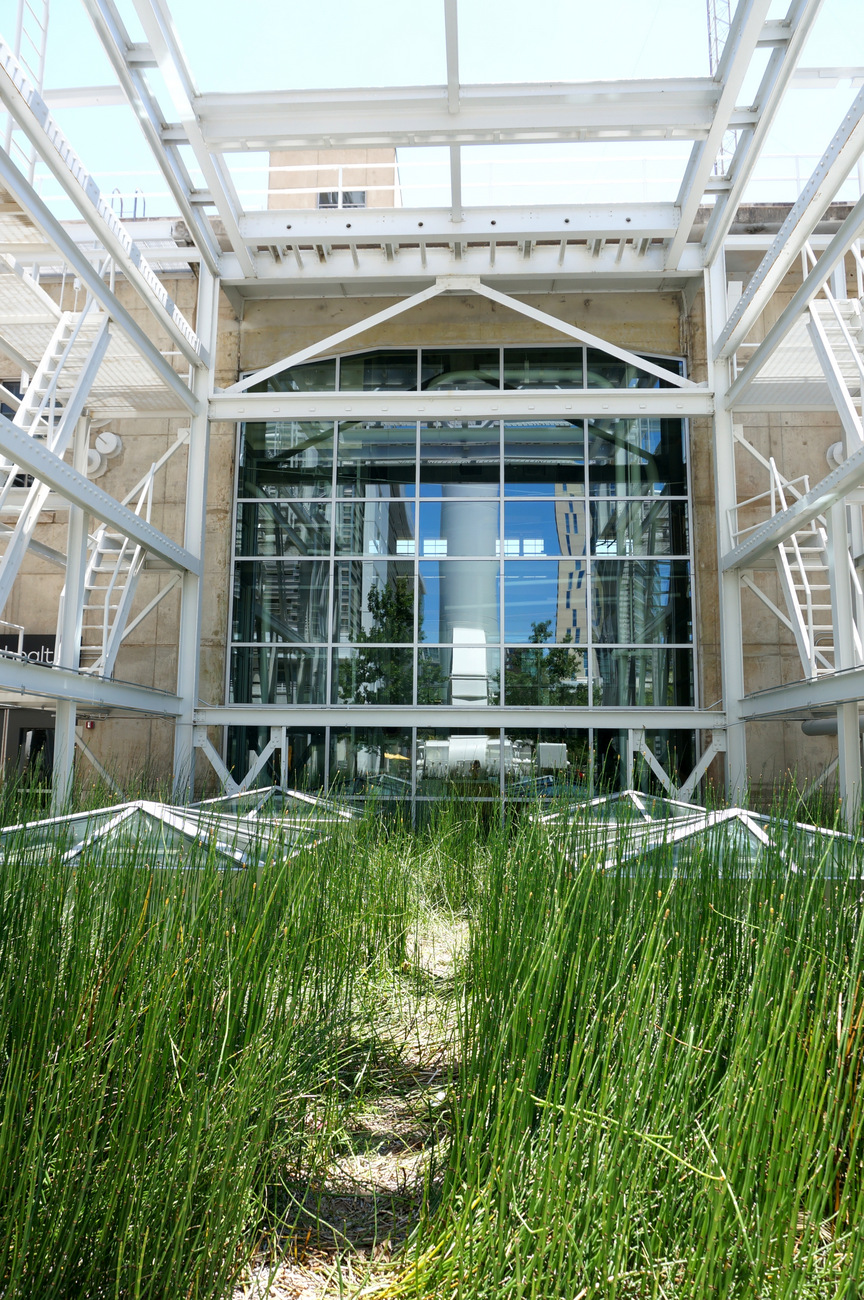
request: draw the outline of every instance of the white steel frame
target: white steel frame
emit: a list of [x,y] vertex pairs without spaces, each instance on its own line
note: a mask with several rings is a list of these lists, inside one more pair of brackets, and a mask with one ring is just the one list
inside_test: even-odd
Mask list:
[[[243,95],[199,93],[163,0],[132,0],[146,41],[133,41],[112,0],[82,0],[119,83],[99,90],[101,101],[129,103],[178,209],[184,240],[175,242],[176,223],[157,223],[166,246],[154,265],[196,267],[200,285],[194,329],[183,317],[135,242],[149,224],[120,222],[50,116],[39,86],[0,39],[0,105],[81,214],[75,229],[56,220],[5,150],[0,149],[0,184],[40,237],[0,245],[0,253],[78,277],[100,329],[88,366],[78,369],[74,401],[43,404],[30,426],[0,417],[0,442],[8,489],[15,473],[31,473],[39,484],[16,524],[1,526],[9,540],[0,565],[0,606],[28,548],[66,568],[66,598],[58,616],[60,659],[52,669],[0,657],[0,687],[57,703],[56,800],[69,791],[79,703],[176,719],[175,780],[179,792],[191,790],[196,752],[203,753],[229,788],[235,787],[206,728],[242,725],[272,726],[269,753],[278,749],[304,710],[200,706],[197,699],[209,421],[352,416],[452,418],[573,414],[713,416],[721,610],[722,708],[677,711],[574,709],[580,725],[619,727],[629,734],[629,757],[658,766],[644,740],[644,726],[691,727],[712,735],[683,791],[689,799],[713,758],[725,752],[728,791],[740,797],[747,784],[746,721],[799,716],[812,707],[837,712],[840,783],[850,821],[859,816],[861,780],[858,703],[864,696],[864,601],[855,564],[864,551],[860,490],[864,480],[861,392],[853,393],[820,299],[848,257],[858,257],[860,293],[864,271],[857,242],[864,231],[864,199],[855,205],[832,238],[816,227],[864,147],[864,90],[858,95],[774,239],[731,234],[736,213],[823,0],[790,0],[785,17],[768,19],[769,0],[739,0],[714,75],[681,79],[564,85],[465,85],[460,81],[457,0],[444,0],[446,80],[439,86],[366,90],[274,91]],[[589,343],[668,381],[664,389],[555,392],[253,395],[252,384],[284,367],[333,350],[377,324],[447,292],[483,296],[572,339]],[[690,140],[690,158],[677,196],[666,203],[466,208],[460,175],[463,144],[610,141]],[[110,338],[125,339],[165,395],[165,405],[189,418],[186,520],[182,544],[159,533],[128,501],[119,503],[87,478],[88,399]],[[170,695],[101,678],[79,668],[83,567],[95,543],[86,530],[91,515],[170,569],[181,592],[177,689]],[[450,159],[450,202],[438,209],[242,211],[226,157],[234,151],[399,146],[446,146]],[[751,446],[740,427],[774,358],[804,322],[846,434],[841,466],[802,492]],[[705,289],[708,383],[696,384],[520,300],[519,293],[655,289],[680,291],[687,309]],[[219,290],[241,311],[244,298],[359,294],[396,299],[384,309],[220,391],[214,381]],[[792,601],[796,555],[806,582],[804,534],[818,536],[831,593],[833,646],[817,671],[812,651],[803,682],[748,696],[742,654],[741,587],[755,593],[806,645],[806,616],[797,606],[784,612],[759,585],[759,571],[775,559]],[[769,475],[770,516],[749,533],[738,531],[735,446],[751,450]],[[812,247],[821,253],[766,337],[753,348],[748,339],[785,276]],[[69,506],[68,551],[60,555],[33,538],[34,523],[49,490]],[[167,359],[112,289],[117,273],[125,277],[179,357],[182,371]],[[726,257],[755,248],[765,255],[737,302],[729,299]],[[758,50],[770,51],[753,104],[738,103],[747,73]],[[26,355],[0,319],[0,348],[30,375],[44,360]],[[114,645],[159,602],[164,590],[134,619],[113,628]],[[488,725],[492,711],[460,710],[459,725]],[[171,102],[160,105],[146,74],[157,69]],[[532,710],[531,725],[559,725],[557,713]],[[693,227],[707,194],[714,200],[703,229]],[[206,183],[194,184],[184,158],[191,153]],[[335,720],[330,710],[314,710],[316,725]],[[826,300],[843,327],[843,310],[829,293]],[[862,351],[846,329],[848,349]],[[438,710],[424,725],[441,725]]]

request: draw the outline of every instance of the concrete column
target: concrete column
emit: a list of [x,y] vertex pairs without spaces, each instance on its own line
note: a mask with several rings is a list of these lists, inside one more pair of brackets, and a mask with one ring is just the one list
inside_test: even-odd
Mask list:
[[[857,659],[854,648],[853,605],[848,553],[847,509],[844,501],[832,505],[828,515],[828,553],[831,596],[835,671],[855,667]],[[860,818],[862,770],[858,702],[851,702],[838,707],[837,713],[839,766],[838,775],[843,817],[850,830],[856,829]]]

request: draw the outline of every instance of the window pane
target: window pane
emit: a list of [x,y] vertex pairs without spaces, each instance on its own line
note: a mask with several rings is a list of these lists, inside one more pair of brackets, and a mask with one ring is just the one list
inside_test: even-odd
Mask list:
[[438,562],[421,560],[419,566],[420,640],[452,644],[457,634],[476,644],[500,641],[499,606],[499,566],[497,561],[477,560],[473,561],[445,560]]
[[499,421],[483,422],[449,422],[445,425],[435,424],[420,424],[420,492],[425,496],[457,495],[468,496],[476,495],[478,486],[495,485],[496,490],[500,479],[499,462]]
[[572,643],[577,646],[586,646],[588,629],[587,572],[585,564],[578,560],[568,559],[548,562],[505,562],[505,640],[510,643]]
[[332,489],[333,439],[334,424],[327,422],[272,421],[264,423],[247,423],[244,428],[238,490],[240,496],[252,497],[263,495],[274,497],[330,496]]
[[401,351],[382,350],[341,358],[339,379],[340,391],[393,391],[416,390],[418,383],[418,359],[416,349]]
[[469,349],[435,350],[424,348],[421,353],[421,389],[426,390],[444,389],[449,390],[465,390],[500,389],[499,349]]
[[235,548],[238,555],[276,556],[329,555],[331,508],[330,502],[310,501],[279,501],[261,500],[239,505]]
[[414,579],[412,562],[385,560],[366,562],[358,561],[337,562],[334,571],[334,612],[333,641],[353,643],[367,641],[380,644],[412,642],[414,637]]
[[591,494],[599,496],[630,495],[687,495],[687,483],[683,424],[680,420],[648,418],[641,420],[600,421],[590,420],[588,426],[588,441],[590,456],[589,482]]
[[584,706],[590,704],[586,652],[565,647],[545,648],[539,646],[535,648],[508,649],[505,653],[504,703],[509,706]]
[[661,647],[650,650],[635,650],[627,648],[606,649],[598,646],[595,653],[599,704],[603,706],[649,706],[654,707],[693,706],[692,651],[684,649],[668,649]]
[[[589,347],[587,351],[587,378],[586,387],[615,388],[668,388],[673,386],[670,381],[661,379],[626,362],[610,356],[606,353]],[[647,359],[677,374],[681,374],[681,361],[673,359],[651,357]]]
[[233,625],[233,640],[246,642],[257,641],[316,643],[327,640],[327,612],[329,600],[329,561],[283,560],[235,561]]
[[290,647],[283,645],[258,645],[250,647],[234,647],[231,652],[230,692],[229,703],[291,704],[297,705],[326,704],[326,650]]
[[402,799],[410,797],[412,741],[410,728],[355,728],[330,729],[330,787],[338,794]]
[[591,520],[591,551],[598,556],[613,555],[688,555],[687,507],[685,502],[664,500],[650,501],[622,501],[612,498],[592,501],[590,508]]
[[689,564],[685,561],[645,560],[604,560],[595,562],[592,581],[594,640],[598,643],[620,642],[633,644],[688,643],[692,638]]
[[504,478],[506,495],[555,495],[582,496],[585,490],[584,456],[585,450],[584,421],[511,422],[504,425]]
[[591,748],[589,730],[549,729],[507,729],[505,744],[505,792],[508,797],[561,794],[587,797],[590,793]]
[[492,496],[485,499],[471,501],[446,499],[442,501],[423,501],[420,506],[420,555],[424,557],[485,555],[492,557],[498,555],[500,507],[496,488],[492,488]]
[[337,476],[337,493],[348,496],[381,495],[383,490],[391,485],[410,485],[395,487],[394,491],[403,495],[413,495],[416,473],[416,422],[401,425],[377,422],[371,423],[343,422],[339,424]]
[[[325,731],[321,728],[308,730],[288,730],[288,751],[284,758],[284,779],[288,788],[310,792],[323,789],[325,782]],[[241,779],[270,739],[270,727],[228,727],[227,766],[237,780]],[[280,757],[278,751],[262,775],[261,785],[279,779],[278,764]]]
[[500,790],[500,732],[497,727],[486,732],[447,729],[417,729],[417,794],[428,797],[449,795],[466,798],[498,798]]
[[583,556],[586,552],[585,508],[584,501],[566,497],[553,501],[509,501],[505,503],[505,528],[504,557],[556,555]]
[[582,351],[581,347],[549,348],[504,348],[504,389],[532,388],[582,388]]
[[420,647],[418,654],[418,705],[435,704],[478,707],[500,703],[500,651],[481,645],[461,645],[451,647]]
[[410,705],[413,699],[413,650],[366,644],[358,647],[341,647],[333,654],[332,703],[339,704]]
[[283,371],[249,388],[249,393],[262,392],[276,393],[281,392],[333,392],[336,387],[336,359],[324,359],[302,364]]
[[413,501],[383,498],[355,502],[338,501],[335,508],[335,547],[337,554],[413,556],[415,552],[415,506]]

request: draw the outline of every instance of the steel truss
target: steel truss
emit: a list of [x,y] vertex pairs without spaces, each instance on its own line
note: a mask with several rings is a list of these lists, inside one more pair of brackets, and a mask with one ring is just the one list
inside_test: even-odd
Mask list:
[[[16,140],[52,173],[81,216],[72,226],[57,222],[7,148],[0,153],[0,349],[26,377],[21,393],[0,393],[15,415],[0,418],[0,535],[7,539],[0,567],[0,614],[27,553],[66,571],[53,669],[0,655],[0,690],[56,703],[55,801],[67,796],[76,749],[97,762],[75,730],[78,705],[175,718],[174,778],[179,792],[191,789],[196,753],[204,754],[228,788],[236,787],[207,728],[270,725],[271,739],[241,783],[250,784],[299,717],[297,709],[198,706],[198,673],[210,420],[502,415],[713,416],[723,708],[665,711],[574,709],[567,725],[616,727],[627,733],[629,771],[639,755],[668,790],[672,783],[644,742],[644,727],[690,727],[711,738],[681,792],[688,799],[714,758],[724,754],[730,794],[747,787],[746,723],[827,710],[837,721],[839,782],[849,820],[859,816],[861,779],[858,705],[864,694],[864,597],[858,573],[864,553],[861,491],[864,480],[862,307],[864,199],[828,233],[818,225],[864,145],[864,91],[857,97],[775,238],[732,232],[739,206],[823,0],[791,0],[784,18],[768,19],[769,0],[739,0],[713,76],[673,80],[565,85],[468,86],[460,82],[456,0],[445,0],[446,80],[439,87],[201,95],[177,40],[164,0],[132,0],[146,41],[133,41],[112,0],[82,0],[119,83],[99,91],[101,102],[129,103],[174,201],[180,221],[127,225],[117,218],[50,115],[39,81],[0,40],[0,98]],[[253,383],[292,363],[329,353],[371,328],[446,292],[483,296],[569,339],[590,343],[666,382],[665,388],[481,393],[252,394]],[[690,140],[691,155],[677,195],[662,203],[473,208],[464,204],[461,148],[467,144],[605,141]],[[450,202],[430,209],[243,211],[227,155],[246,151],[410,145],[449,148]],[[704,289],[709,382],[698,385],[524,301],[526,295],[587,289],[679,291],[686,310]],[[353,294],[394,299],[387,307],[222,390],[214,382],[219,289],[240,313],[247,298]],[[757,449],[747,427],[748,412],[788,409],[836,410],[843,435],[839,466],[812,487]],[[189,427],[121,501],[88,478],[90,432],[105,418],[183,417]],[[180,592],[177,689],[169,694],[112,680],[118,647],[170,592]],[[743,654],[742,590],[769,609],[795,641],[804,681],[748,694]],[[186,516],[182,539],[167,537],[150,520],[154,483],[181,449],[186,457]],[[199,283],[194,327],[167,295],[159,271],[194,267]],[[67,550],[49,547],[34,534],[48,498],[68,510]],[[85,300],[69,312],[37,283],[45,266],[80,283]],[[726,261],[757,248],[765,257],[737,299],[731,299]],[[743,502],[736,488],[735,455],[751,455],[765,477],[765,491]],[[766,331],[761,321],[800,260],[802,283]],[[151,600],[135,605],[138,575],[154,565],[169,576]],[[738,101],[758,50],[769,51],[753,104]],[[113,285],[124,278],[148,314],[149,330]],[[847,298],[841,269],[856,258],[858,298]],[[160,104],[147,75],[157,69],[170,102]],[[347,711],[319,710],[314,720],[347,722]],[[473,721],[460,709],[459,725],[489,725],[492,708]],[[192,156],[205,187],[194,184],[186,160]],[[136,234],[161,245],[143,256]],[[389,725],[379,709],[369,725]],[[22,497],[21,474],[34,481]]]

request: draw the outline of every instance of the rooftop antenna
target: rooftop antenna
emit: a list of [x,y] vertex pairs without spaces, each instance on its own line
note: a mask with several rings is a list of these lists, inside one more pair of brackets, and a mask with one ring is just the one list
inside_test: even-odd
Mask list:
[[[706,0],[709,50],[709,70],[712,77],[716,76],[724,48],[732,25],[732,0]],[[738,139],[736,131],[729,131],[724,134],[714,167],[715,175],[725,175],[737,146]]]

